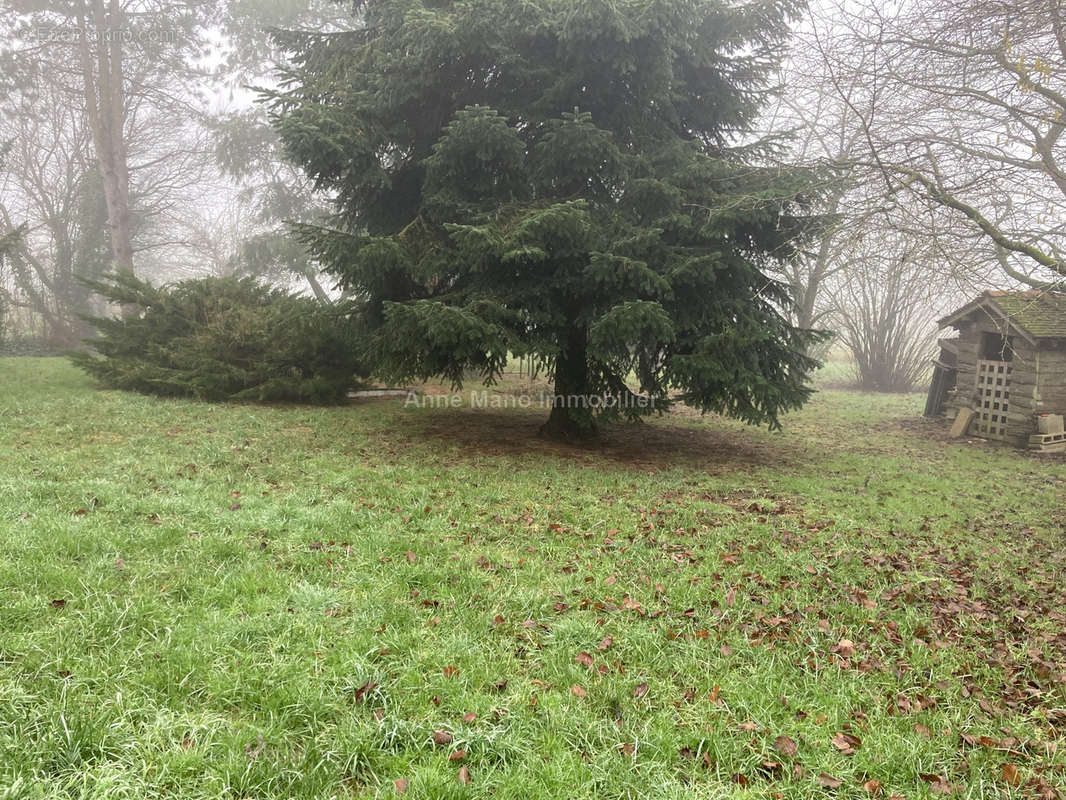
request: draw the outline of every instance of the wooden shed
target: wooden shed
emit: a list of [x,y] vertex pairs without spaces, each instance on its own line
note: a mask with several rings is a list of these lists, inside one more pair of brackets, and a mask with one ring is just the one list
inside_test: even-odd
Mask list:
[[1037,434],[1037,421],[1041,414],[1066,414],[1066,293],[1039,291],[1012,292],[986,291],[977,299],[939,321],[941,327],[951,327],[958,331],[958,338],[953,340],[956,357],[955,389],[947,393],[944,403],[948,416],[953,417],[963,409],[973,409],[974,416],[968,431],[970,435],[1025,445]]

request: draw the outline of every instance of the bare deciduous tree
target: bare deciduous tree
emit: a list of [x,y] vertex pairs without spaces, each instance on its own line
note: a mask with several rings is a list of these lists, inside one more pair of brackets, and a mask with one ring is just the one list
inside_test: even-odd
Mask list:
[[909,250],[906,240],[872,237],[852,251],[848,270],[838,274],[834,291],[832,320],[841,341],[849,350],[854,360],[859,387],[872,391],[901,392],[913,389],[926,374],[934,350],[938,302],[928,278],[928,268],[922,253]]
[[0,138],[10,141],[0,186],[0,224],[7,228],[21,228],[18,244],[10,248],[0,279],[0,291],[8,308],[21,308],[40,316],[44,325],[43,334],[57,344],[70,347],[80,339],[76,313],[87,311],[87,291],[76,281],[77,276],[94,277],[108,266],[107,213],[89,141],[89,133],[80,115],[56,100],[54,88],[46,83],[35,91],[20,93],[19,100],[0,121]]
[[[196,63],[202,55],[204,38],[221,5],[215,0],[77,0],[44,4],[13,0],[0,0],[0,21],[11,33],[0,50],[9,79],[16,91],[25,91],[26,85],[47,81],[64,92],[60,102],[84,117],[107,206],[107,221],[114,268],[132,271],[138,247],[135,232],[140,222],[138,204],[153,192],[137,172],[150,172],[157,180],[164,160],[175,170],[181,167],[189,131],[188,122],[201,114],[190,78],[204,85],[207,71]],[[171,151],[149,146],[144,142],[150,118],[164,121]]]
[[[95,155],[100,169],[108,211],[108,220],[114,263],[117,269],[133,272],[134,267],[129,204],[129,168],[125,135],[127,112],[123,45],[120,33],[125,28],[124,11],[117,0],[77,0],[74,12],[82,35],[76,37],[84,104],[90,124]],[[95,29],[97,37],[88,36],[87,32]],[[103,32],[113,34],[104,37]]]
[[785,275],[797,300],[795,318],[804,327],[829,327],[852,355],[861,387],[877,391],[898,391],[910,388],[923,370],[936,315],[929,300],[941,277],[927,247],[922,247],[922,260],[914,258],[921,235],[900,226],[905,216],[892,192],[869,162],[869,146],[862,113],[872,102],[870,90],[857,70],[847,76],[847,83],[834,78],[818,47],[825,35],[826,21],[815,17],[797,34],[787,72],[788,91],[782,95],[773,123],[789,120],[794,131],[794,146],[790,156],[821,171],[825,178],[821,209],[829,221],[820,239],[785,267]]
[[[963,249],[980,264],[998,264],[1009,280],[1039,287],[1066,279],[1066,52],[1066,10],[1058,0],[909,0],[890,6],[871,0],[832,4],[826,13],[833,23],[822,27],[816,43],[837,93],[845,98],[845,87],[857,82],[865,87],[867,103],[850,105],[861,121],[868,152],[867,166],[877,170],[888,191],[906,193],[920,201],[908,226],[948,233],[974,247]],[[941,234],[939,257],[951,261],[960,274],[974,265],[960,260]]]

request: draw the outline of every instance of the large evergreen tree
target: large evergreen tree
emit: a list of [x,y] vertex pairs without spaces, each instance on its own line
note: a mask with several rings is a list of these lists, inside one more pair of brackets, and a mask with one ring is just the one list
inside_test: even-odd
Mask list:
[[803,354],[816,334],[790,326],[781,311],[791,302],[787,288],[766,275],[774,260],[789,258],[810,224],[801,199],[812,181],[801,172],[759,164],[767,148],[750,144],[750,127],[767,95],[786,33],[793,0],[460,0],[370,0],[357,4],[359,22],[347,33],[281,35],[292,58],[281,91],[272,95],[274,121],[289,153],[318,185],[337,197],[337,224],[329,228],[303,226],[298,232],[324,266],[368,302],[373,359],[382,374],[395,378],[443,376],[458,384],[473,369],[491,382],[511,353],[533,356],[554,376],[557,399],[543,433],[567,438],[593,432],[598,411],[582,398],[609,395],[615,404],[607,414],[646,412],[630,393],[635,385],[661,409],[672,394],[697,407],[771,425],[810,395],[805,380],[815,363]]

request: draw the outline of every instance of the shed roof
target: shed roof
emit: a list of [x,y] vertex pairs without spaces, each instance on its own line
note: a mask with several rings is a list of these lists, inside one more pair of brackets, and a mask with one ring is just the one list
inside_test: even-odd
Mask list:
[[998,321],[1005,321],[1032,341],[1049,338],[1066,338],[1066,293],[1031,290],[1010,292],[1004,291],[986,291],[973,301],[938,321],[941,327],[950,326],[980,310]]

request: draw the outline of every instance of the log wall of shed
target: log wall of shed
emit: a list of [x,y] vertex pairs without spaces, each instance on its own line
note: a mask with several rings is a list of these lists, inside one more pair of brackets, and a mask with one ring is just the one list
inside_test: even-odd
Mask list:
[[972,408],[976,400],[976,383],[978,344],[975,324],[967,321],[958,323],[959,335],[957,345],[957,387],[954,397],[949,400],[948,407],[957,410],[961,408]]
[[[1006,439],[1015,444],[1026,444],[1030,435],[1035,431],[1034,415],[1041,406],[1041,377],[1044,354],[1017,333],[1012,336],[1014,355],[1012,363],[1011,390],[1009,409],[1007,414]],[[958,377],[956,395],[947,402],[950,409],[977,408],[977,382],[978,362],[982,356],[981,350],[983,335],[987,333],[1003,335],[1003,326],[979,311],[971,320],[961,320],[955,325],[959,331],[958,346]]]
[[1034,404],[1034,413],[1045,413],[1066,414],[1066,342],[1058,341],[1041,342],[1041,348],[1038,354],[1038,374],[1035,381]]
[[1013,337],[1014,349],[1013,369],[1011,387],[1011,405],[1008,417],[1007,434],[1008,439],[1018,444],[1027,444],[1029,436],[1036,431],[1034,417],[1037,402],[1038,349],[1019,335]]

